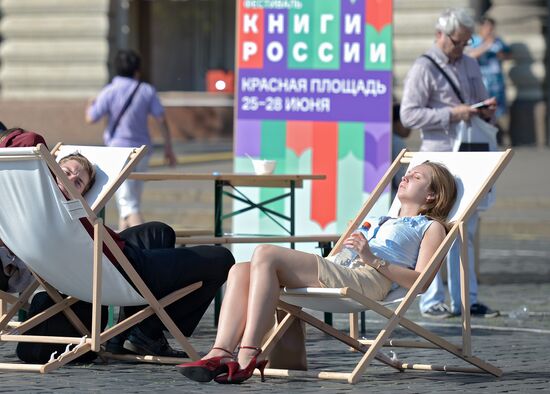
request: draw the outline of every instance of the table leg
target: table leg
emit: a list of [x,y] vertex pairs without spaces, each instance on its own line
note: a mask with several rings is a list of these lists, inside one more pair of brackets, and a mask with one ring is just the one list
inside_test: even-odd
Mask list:
[[[290,184],[290,235],[293,236],[295,235],[295,181],[291,181]],[[290,245],[291,249],[295,249],[295,244],[293,241]]]
[[215,211],[214,216],[214,237],[221,237],[223,234],[223,185],[223,181],[216,180],[215,183],[214,207]]
[[[214,222],[214,237],[221,237],[223,234],[223,182],[216,179],[215,184],[215,199],[214,203],[215,207]],[[217,292],[215,296],[214,305],[214,326],[217,327],[218,326],[220,310],[221,310],[222,296],[222,289],[220,288]]]
[[[319,241],[318,246],[321,250],[321,254],[323,257],[327,257],[332,249],[332,242],[320,242]],[[324,312],[324,322],[332,326],[333,322],[333,314],[329,312]]]

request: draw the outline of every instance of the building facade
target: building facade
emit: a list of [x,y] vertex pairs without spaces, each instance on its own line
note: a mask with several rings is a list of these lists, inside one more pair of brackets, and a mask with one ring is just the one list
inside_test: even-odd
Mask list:
[[[175,138],[213,138],[232,135],[230,96],[213,96],[206,93],[206,75],[209,70],[234,70],[235,0],[0,0],[0,119],[9,126],[17,125],[44,132],[49,140],[83,143],[101,143],[101,125],[90,126],[84,125],[83,114],[87,102],[111,79],[113,72],[109,62],[118,48],[133,48],[143,56],[143,78],[157,87],[167,106],[170,127]],[[505,64],[510,108],[510,131],[513,145],[548,145],[548,118],[546,108],[550,90],[547,83],[548,0],[394,0],[394,91],[399,99],[405,74],[412,63],[433,41],[433,22],[442,8],[454,6],[472,7],[478,12],[490,5],[489,14],[497,21],[499,34],[512,46],[513,59]]]

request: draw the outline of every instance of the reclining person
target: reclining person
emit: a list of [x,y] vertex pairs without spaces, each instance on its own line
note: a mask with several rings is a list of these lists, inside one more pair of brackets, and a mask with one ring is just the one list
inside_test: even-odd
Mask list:
[[[372,299],[383,300],[394,284],[410,288],[420,275],[445,237],[447,228],[446,219],[456,199],[457,189],[453,175],[441,164],[426,162],[413,168],[404,175],[397,191],[401,206],[398,216],[394,218],[383,217],[369,231],[369,241],[362,233],[356,232],[344,241],[345,246],[353,249],[359,254],[351,266],[344,266],[316,255],[272,245],[260,245],[255,249],[250,263],[235,264],[230,272],[220,316],[218,331],[213,348],[201,360],[178,365],[179,372],[194,381],[205,382],[215,379],[219,383],[240,383],[251,377],[257,367],[263,377],[266,360],[259,361],[261,342],[272,323],[281,287],[348,287]],[[239,348],[235,358],[232,353],[239,343]]]
[[[155,297],[160,298],[195,282],[202,281],[203,286],[167,307],[166,311],[185,336],[191,335],[219,289],[225,283],[229,271],[234,262],[234,258],[229,250],[223,247],[211,246],[181,247],[175,249],[175,232],[170,226],[159,222],[150,222],[129,228],[118,234],[106,227],[108,231]],[[169,345],[163,333],[164,325],[155,314],[132,328],[107,342],[106,350],[113,353],[123,353],[129,351],[133,353],[172,357],[187,357],[184,352],[174,350]],[[93,184],[95,176],[94,166],[82,154],[76,153],[65,157],[59,161],[60,166],[79,193],[85,194]],[[123,307],[120,316],[128,316],[142,308],[139,307]],[[65,196],[69,199],[69,194],[58,178],[58,185]],[[92,227],[88,219],[80,219],[90,233]],[[105,254],[109,257],[110,252],[104,248]]]

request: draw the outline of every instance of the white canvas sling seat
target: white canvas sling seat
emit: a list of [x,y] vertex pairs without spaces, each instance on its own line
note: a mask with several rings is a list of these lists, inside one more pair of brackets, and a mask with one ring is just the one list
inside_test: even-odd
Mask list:
[[[51,150],[57,161],[70,154],[78,152],[84,155],[96,168],[96,178],[93,186],[86,194],[85,198],[96,215],[100,212],[115,191],[145,154],[147,147],[111,147],[76,145],[66,145],[59,143]],[[0,291],[0,310],[2,314],[0,318],[0,331],[8,326],[13,327],[19,324],[11,321],[13,317],[19,310],[27,305],[30,297],[39,285],[35,280],[18,296]],[[9,155],[18,151],[11,148],[4,151]],[[7,308],[7,304],[11,304],[12,308]],[[69,310],[64,313],[73,314]],[[14,148],[18,149],[30,149],[28,148]]]
[[[26,263],[49,293],[54,289],[70,297],[63,300],[58,297],[59,303],[50,309],[59,311],[77,299],[93,303],[93,313],[91,338],[86,339],[75,349],[43,365],[0,364],[0,369],[21,369],[44,372],[57,368],[88,351],[99,351],[101,344],[155,312],[170,332],[192,359],[199,356],[163,308],[201,286],[199,282],[171,294],[159,301],[155,298],[95,214],[67,178],[59,166],[42,144],[35,148],[22,148],[0,149],[0,199],[2,203],[0,211],[0,237],[10,249]],[[100,305],[134,306],[139,305],[149,306],[105,331],[100,333]],[[65,338],[19,335],[42,320],[40,314],[22,324],[15,332],[0,335],[0,340],[11,341],[69,343],[78,344],[81,338]],[[103,244],[112,252],[121,267],[139,290],[140,295],[103,253]],[[68,202],[60,190],[52,173],[60,179],[71,196]],[[83,226],[79,218],[85,218],[92,223],[94,230],[93,239]]]
[[[398,289],[389,293],[385,300],[376,302],[349,288],[306,288],[282,290],[278,307],[288,313],[263,345],[263,350],[266,358],[295,318],[300,319],[363,353],[352,372],[341,372],[323,371],[308,372],[268,369],[264,373],[273,376],[306,376],[331,379],[342,379],[352,383],[358,382],[368,365],[375,359],[401,371],[408,369],[450,371],[476,373],[488,373],[498,377],[503,373],[500,369],[472,355],[468,276],[467,243],[461,242],[460,256],[462,312],[462,345],[455,345],[404,317],[415,298],[426,285],[430,283],[455,239],[463,240],[467,236],[465,228],[467,221],[491,188],[512,157],[512,152],[509,148],[504,152],[460,152],[456,153],[434,152],[421,152],[411,153],[403,150],[395,160],[333,249],[330,255],[338,253],[344,241],[363,221],[402,164],[413,167],[427,160],[444,164],[455,177],[457,185],[457,200],[447,219],[453,224],[445,238],[428,263],[426,267],[410,289]],[[469,368],[427,364],[417,364],[391,359],[380,352],[382,346],[439,349],[444,350],[474,366]],[[358,340],[357,311],[370,310],[389,319],[373,340]],[[306,312],[302,308],[327,312],[352,312],[349,335],[337,330]],[[398,324],[421,337],[424,341],[402,341],[391,339],[391,335]],[[389,211],[390,217],[398,214],[400,203],[396,197]],[[390,303],[397,304],[394,310],[385,307]]]
[[[284,287],[281,292],[280,299],[285,302],[292,305],[297,305],[303,308],[333,313],[352,313],[365,311],[365,305],[358,302],[346,295],[342,288],[290,288]],[[378,302],[383,305],[389,305],[401,301],[408,291],[403,286],[390,291],[383,301]]]

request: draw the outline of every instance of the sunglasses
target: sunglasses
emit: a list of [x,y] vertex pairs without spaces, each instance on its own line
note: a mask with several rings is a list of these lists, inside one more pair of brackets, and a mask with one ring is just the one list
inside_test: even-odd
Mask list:
[[454,39],[448,34],[446,34],[449,39],[455,47],[465,47],[473,44],[473,39],[471,38],[466,41],[458,41]]

